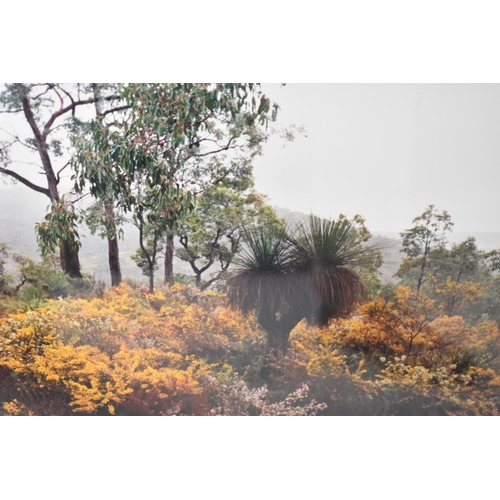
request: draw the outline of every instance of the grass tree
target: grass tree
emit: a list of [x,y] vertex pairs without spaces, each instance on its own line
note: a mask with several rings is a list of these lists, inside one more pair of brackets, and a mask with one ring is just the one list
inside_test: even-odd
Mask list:
[[375,251],[363,244],[369,235],[360,217],[349,220],[342,215],[336,220],[324,220],[312,215],[307,224],[301,224],[291,230],[268,228],[258,231],[250,231],[245,234],[245,250],[236,263],[237,269],[229,280],[229,296],[232,304],[247,312],[252,310],[256,312],[258,321],[267,334],[270,349],[285,350],[292,330],[302,319],[324,328],[331,319],[349,315],[365,294],[363,283],[353,268],[360,265],[367,254]]
[[238,306],[243,312],[256,311],[258,322],[267,333],[270,348],[280,348],[287,344],[289,334],[294,327],[303,317],[296,307],[300,302],[300,286],[298,274],[293,272],[291,237],[284,228],[271,227],[247,231],[244,236],[245,246],[242,253],[236,260],[236,270],[229,280],[229,297],[232,304]]
[[308,225],[301,224],[293,241],[293,254],[294,273],[300,275],[303,286],[303,297],[299,306],[308,322],[322,327],[328,325],[330,319],[349,315],[355,306],[365,295],[364,287],[359,275],[351,268],[358,264],[364,255],[368,252],[368,248],[363,246],[359,225],[356,219],[350,220],[342,216],[335,220],[323,220],[315,216],[311,216]]

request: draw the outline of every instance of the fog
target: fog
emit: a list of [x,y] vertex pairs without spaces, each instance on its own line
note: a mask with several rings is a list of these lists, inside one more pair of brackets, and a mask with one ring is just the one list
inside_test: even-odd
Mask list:
[[[397,238],[399,232],[411,226],[411,221],[430,204],[449,212],[455,225],[451,241],[458,241],[470,234],[475,235],[481,248],[490,249],[500,246],[498,235],[490,233],[500,233],[498,184],[500,180],[500,84],[285,84],[263,84],[264,93],[280,105],[279,121],[271,126],[277,130],[294,126],[304,128],[304,132],[295,132],[295,141],[287,142],[276,132],[264,147],[262,156],[256,159],[254,170],[257,190],[268,195],[271,205],[305,213],[313,212],[321,216],[334,217],[341,213],[351,216],[359,213],[366,218],[368,228],[373,232]],[[2,175],[0,185],[0,240],[13,241],[13,234],[23,233],[23,241],[31,241],[30,254],[36,250],[33,223],[41,220],[48,204],[48,198],[21,185],[15,186]],[[37,184],[45,179],[36,172],[38,157],[18,148],[14,156],[18,162],[12,166]],[[1,139],[27,125],[18,117],[3,113],[0,117]],[[57,158],[54,163],[57,170],[65,164],[67,158]],[[61,181],[69,186],[70,173],[68,168]]]
[[457,232],[500,232],[498,184],[500,180],[500,84],[289,84],[263,85],[266,94],[280,105],[279,126],[304,125],[307,137],[298,134],[294,142],[283,147],[283,140],[276,136],[264,147],[264,155],[256,161],[255,173],[257,188],[268,195],[273,204],[304,212],[312,211],[325,216],[334,216],[339,213],[364,215],[371,230],[399,232],[411,225],[411,220],[431,204],[450,213]]

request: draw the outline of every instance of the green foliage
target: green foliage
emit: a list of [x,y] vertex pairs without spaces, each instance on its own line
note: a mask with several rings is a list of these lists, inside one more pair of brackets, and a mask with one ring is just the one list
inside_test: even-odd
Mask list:
[[142,271],[143,275],[150,277],[152,271],[156,271],[158,268],[157,255],[162,249],[159,239],[158,234],[150,225],[146,223],[143,228],[143,232],[146,239],[142,248],[137,249],[136,253],[130,257]]
[[7,293],[8,285],[14,280],[10,273],[7,272],[6,266],[7,260],[9,256],[8,247],[4,242],[0,242],[0,295]]
[[262,127],[277,114],[277,105],[269,116],[271,104],[255,84],[129,84],[121,88],[121,95],[126,104],[123,115],[108,125],[102,115],[88,125],[83,132],[72,136],[76,153],[73,160],[75,188],[80,193],[87,187],[95,198],[111,197],[116,207],[126,213],[132,211],[132,217],[141,232],[141,250],[151,278],[156,262],[157,248],[146,243],[148,236],[154,242],[159,241],[178,226],[179,221],[193,210],[195,195],[222,181],[240,185],[248,179],[251,158],[260,152],[260,144],[266,137]]
[[81,246],[78,224],[81,220],[81,216],[77,212],[73,203],[66,202],[63,196],[59,202],[55,202],[51,204],[50,210],[42,222],[36,224],[37,239],[43,257],[55,253],[63,241],[67,242],[73,250],[78,250]]
[[94,280],[87,275],[82,279],[72,278],[60,270],[57,259],[54,255],[47,255],[39,263],[30,257],[14,254],[11,259],[16,268],[9,276],[10,286],[5,290],[10,296],[18,298],[12,304],[12,308],[21,307],[37,308],[42,306],[46,300],[61,297],[86,295],[94,289]]
[[496,269],[497,251],[485,252],[478,250],[475,239],[470,237],[461,242],[448,247],[443,234],[450,229],[452,224],[449,215],[445,212],[439,214],[434,210],[429,209],[413,222],[425,220],[428,226],[417,226],[417,231],[409,230],[405,233],[408,237],[405,251],[408,256],[402,263],[396,274],[402,284],[428,295],[446,315],[460,314],[471,324],[477,322],[485,314],[498,322],[500,318],[496,312],[500,297],[497,285]]
[[[265,122],[268,118],[262,106],[257,110],[247,99],[256,92],[255,86],[248,84],[134,84],[123,87],[123,96],[129,107],[129,113],[123,121],[115,122],[112,127],[104,127],[100,121],[94,121],[87,129],[87,135],[72,138],[77,151],[74,164],[76,170],[75,183],[79,191],[88,183],[92,194],[97,197],[110,193],[115,197],[117,205],[127,211],[135,209],[137,217],[141,218],[143,210],[156,208],[158,202],[164,209],[174,189],[184,189],[188,186],[201,186],[205,180],[196,167],[203,157],[235,149],[239,138],[246,136],[251,139],[257,131],[255,123],[257,118]],[[142,187],[140,194],[133,191],[133,183],[138,177]]]
[[[100,105],[91,84],[32,83],[26,84],[4,84],[0,97],[0,110],[21,117],[27,126],[11,133],[11,139],[0,145],[0,173],[15,182],[20,182],[30,189],[51,199],[52,206],[44,221],[37,225],[37,238],[44,254],[49,253],[60,247],[61,268],[71,276],[81,278],[81,274],[78,253],[80,246],[80,239],[77,228],[80,219],[71,203],[73,193],[61,191],[63,171],[69,166],[69,162],[57,171],[53,160],[69,153],[68,135],[82,133],[85,123],[80,114],[80,110]],[[116,104],[121,99],[115,84],[100,85],[102,102],[106,104],[106,113],[113,113],[117,111]],[[18,162],[16,154],[24,148],[38,155],[40,168],[35,163]],[[41,173],[45,180],[40,185],[32,180],[35,173]],[[18,163],[23,163],[21,170]]]
[[434,205],[429,205],[425,211],[419,216],[413,219],[414,226],[400,234],[402,239],[403,251],[409,259],[401,265],[414,267],[417,278],[417,292],[427,279],[428,275],[429,261],[429,256],[432,250],[439,250],[444,248],[446,243],[446,233],[452,230],[453,224],[450,216],[446,211],[438,212]]
[[413,219],[413,227],[400,234],[403,242],[403,250],[408,257],[414,258],[427,255],[431,248],[439,247],[443,247],[446,241],[445,234],[452,229],[453,225],[450,215],[445,210],[439,213],[433,205],[429,205],[425,211],[419,216]]
[[[241,240],[244,228],[249,229],[255,227],[269,227],[281,224],[271,207],[267,205],[264,197],[249,189],[254,184],[250,179],[243,183],[236,183],[229,179],[213,186],[198,196],[194,211],[181,221],[177,230],[181,245],[176,251],[176,255],[182,260],[190,264],[196,277],[197,284],[205,288],[224,276],[235,257],[241,250]],[[220,265],[219,272],[203,284],[201,279],[202,274],[210,270],[217,261]]]
[[115,212],[113,217],[109,217],[107,213],[107,204],[110,200],[104,197],[97,200],[82,212],[82,219],[84,220],[92,235],[96,234],[103,238],[114,237],[116,234],[119,238],[123,238],[123,229],[120,227],[127,221],[123,214],[116,214]]

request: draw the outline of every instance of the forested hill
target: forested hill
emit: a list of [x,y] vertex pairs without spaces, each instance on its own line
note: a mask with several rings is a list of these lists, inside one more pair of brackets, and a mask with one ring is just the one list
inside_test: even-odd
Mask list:
[[[43,219],[49,204],[48,198],[44,196],[16,186],[6,187],[1,186],[0,191],[0,242],[5,242],[9,247],[11,252],[29,256],[38,259],[39,255],[35,232],[35,224]],[[81,230],[85,236],[82,240],[82,246],[80,254],[80,261],[84,272],[103,280],[109,285],[109,274],[107,242],[96,236],[89,235],[89,231]],[[129,257],[134,254],[139,246],[138,239],[138,230],[131,225],[124,228],[124,239],[119,241],[120,253],[120,260],[123,276],[127,278],[140,279],[145,279],[137,265]],[[190,266],[176,259],[174,263],[176,272],[190,273]]]
[[[459,232],[453,231],[446,236],[450,243],[457,243],[463,241],[468,237],[475,237],[477,245],[480,250],[489,251],[489,250],[500,249],[500,232],[478,232],[474,231],[470,232]],[[292,211],[286,208],[273,206],[279,217],[283,217],[291,221],[303,221],[308,215],[301,212]],[[373,236],[378,236],[390,239],[391,240],[400,241],[399,232],[383,231],[372,231],[370,227],[368,227],[372,233]],[[408,228],[411,227],[411,221],[408,221]]]
[[[12,252],[37,258],[38,252],[34,228],[36,222],[40,222],[45,214],[50,200],[44,196],[18,186],[0,186],[0,242],[6,242]],[[92,236],[83,230],[85,236],[82,240],[81,261],[84,272],[94,275],[98,279],[109,280],[107,248],[107,243],[98,237]],[[401,246],[398,233],[380,233],[374,232],[371,243],[382,250],[384,261],[381,270],[382,279],[389,282],[399,266],[402,256],[400,252]],[[122,269],[124,276],[136,279],[144,279],[140,270],[129,257],[136,252],[138,245],[137,229],[130,226],[125,228],[125,239],[119,243]],[[479,249],[488,250],[500,248],[500,233],[453,233],[449,235],[449,241],[454,242],[463,241],[466,237],[471,236],[475,237]],[[294,212],[282,207],[273,207],[278,215],[290,221],[298,221],[306,219],[308,215],[300,212]],[[188,264],[176,259],[175,264],[175,272],[191,274],[191,269]]]
[[[381,250],[383,257],[383,264],[380,270],[383,281],[396,281],[393,277],[399,266],[403,257],[401,240],[398,232],[384,232],[372,231],[372,237],[370,242],[373,246]],[[446,236],[451,244],[458,243],[469,237],[475,237],[478,250],[490,251],[496,249],[500,249],[500,232],[452,232]],[[306,219],[308,215],[301,212],[293,211],[286,208],[273,206],[279,217],[284,218],[291,223],[300,222]],[[407,226],[411,227],[411,220]]]

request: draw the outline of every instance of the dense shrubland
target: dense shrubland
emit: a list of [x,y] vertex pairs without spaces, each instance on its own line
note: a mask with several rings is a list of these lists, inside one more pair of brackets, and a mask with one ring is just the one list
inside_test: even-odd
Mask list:
[[327,328],[312,327],[302,320],[292,332],[286,353],[269,351],[266,336],[251,314],[245,315],[230,306],[225,295],[177,283],[149,295],[147,287],[133,288],[126,284],[104,291],[94,291],[84,297],[71,296],[47,299],[33,307],[11,297],[4,299],[0,320],[0,404],[4,415],[407,415],[439,415],[498,414],[500,408],[499,387],[500,334],[496,323],[485,319],[471,326],[460,317],[443,315],[435,302],[405,287],[396,287],[390,298],[378,298],[361,305],[355,316],[332,321]]
[[[257,252],[253,259],[251,243],[228,283],[230,294],[201,289],[184,277],[174,284],[159,286],[152,295],[146,285],[136,282],[123,283],[108,290],[89,276],[74,280],[61,272],[55,260],[46,258],[40,262],[10,253],[5,245],[0,246],[0,411],[5,415],[495,415],[500,413],[500,335],[498,321],[498,253],[478,251],[472,238],[449,248],[437,229],[444,218],[430,207],[402,237],[406,256],[398,272],[399,284],[380,286],[361,297],[357,280],[346,311],[331,302],[328,320],[294,300],[310,287],[321,301],[321,281],[303,281],[301,274],[306,252],[296,254],[297,245],[306,242],[305,225],[292,239],[278,229],[278,235],[248,235]],[[367,255],[362,246],[369,235],[341,218],[341,225],[312,225],[323,243],[340,238],[356,250],[351,261],[344,254],[318,253],[311,264],[329,269],[328,293],[334,293],[339,267],[348,266],[366,282],[368,268],[373,282],[377,252],[372,248]],[[292,314],[293,324],[285,343],[275,343],[275,326]],[[264,281],[259,262],[266,265],[275,283]],[[432,234],[421,224],[424,216]],[[248,301],[247,308],[238,303],[242,298]],[[277,294],[269,299],[273,285]],[[327,247],[317,244],[315,252]]]

